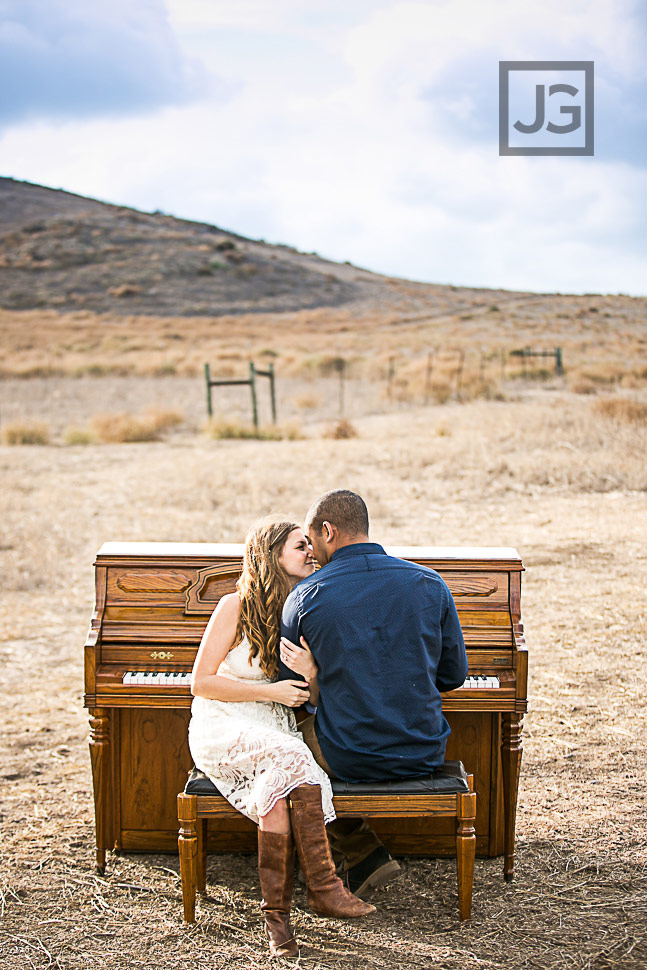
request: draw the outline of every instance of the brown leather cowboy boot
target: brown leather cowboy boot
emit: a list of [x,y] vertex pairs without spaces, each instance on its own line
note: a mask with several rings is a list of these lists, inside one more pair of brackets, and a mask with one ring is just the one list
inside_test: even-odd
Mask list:
[[305,874],[308,891],[308,902],[313,911],[320,915],[344,918],[364,916],[375,911],[375,907],[359,899],[346,889],[336,873],[326,833],[321,800],[321,787],[314,785],[301,785],[290,792],[292,831],[300,863]]
[[291,833],[283,834],[258,829],[258,849],[259,873],[262,895],[261,908],[265,918],[265,930],[272,956],[287,958],[299,958],[299,947],[294,937],[290,923],[290,912],[293,886],[294,866],[294,845]]

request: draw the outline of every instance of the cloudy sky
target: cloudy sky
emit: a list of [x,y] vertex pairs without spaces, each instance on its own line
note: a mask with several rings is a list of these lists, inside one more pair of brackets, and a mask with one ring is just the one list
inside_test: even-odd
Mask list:
[[[284,243],[381,272],[425,281],[543,291],[647,293],[647,90],[645,0],[256,0],[0,0],[0,174],[64,189],[108,201],[210,222],[250,237]],[[499,61],[593,61],[595,65],[595,156],[499,156],[499,65]],[[527,125],[534,120],[536,76],[525,75],[511,96],[511,110]],[[567,124],[568,94],[546,99],[546,122]],[[554,135],[555,144],[579,137]],[[546,76],[546,84],[570,79]]]

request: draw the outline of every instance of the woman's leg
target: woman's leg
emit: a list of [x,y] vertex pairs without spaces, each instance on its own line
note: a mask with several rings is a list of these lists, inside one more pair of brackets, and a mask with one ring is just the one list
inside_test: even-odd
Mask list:
[[337,875],[328,842],[323,812],[320,786],[305,784],[294,789],[290,794],[291,806],[290,819],[299,860],[306,877],[309,904],[314,911],[321,915],[344,917],[360,917],[375,911],[375,907],[361,900],[346,889]]
[[264,914],[266,934],[268,938],[271,955],[286,958],[298,958],[299,949],[290,924],[290,912],[292,896],[294,869],[294,845],[290,828],[290,815],[286,799],[280,799],[271,811],[259,819],[258,845],[259,873],[262,894],[261,909]]
[[267,814],[259,818],[259,827],[262,831],[266,831],[284,834],[289,833],[291,830],[289,810],[286,798],[281,798]]

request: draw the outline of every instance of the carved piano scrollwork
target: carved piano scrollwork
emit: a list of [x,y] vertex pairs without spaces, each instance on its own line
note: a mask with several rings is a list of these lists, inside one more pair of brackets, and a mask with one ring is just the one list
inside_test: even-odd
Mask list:
[[454,597],[487,597],[492,595],[498,591],[499,585],[496,579],[492,577],[486,577],[482,578],[473,576],[462,578],[449,575],[446,580],[451,592]]
[[173,659],[174,655],[172,652],[164,651],[154,651],[150,654],[150,658],[154,660],[169,660]]
[[185,614],[208,614],[212,613],[219,600],[225,595],[235,591],[236,583],[241,571],[241,563],[237,561],[227,561],[198,569],[197,578],[187,590]]

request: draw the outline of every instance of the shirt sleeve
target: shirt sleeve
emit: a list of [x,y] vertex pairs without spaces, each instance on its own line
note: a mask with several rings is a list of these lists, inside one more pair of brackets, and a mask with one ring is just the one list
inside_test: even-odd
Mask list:
[[442,648],[440,661],[438,666],[436,684],[439,691],[449,691],[462,686],[467,676],[468,666],[464,640],[455,604],[448,587],[445,586],[445,607],[441,625],[442,641]]
[[[300,630],[300,618],[298,598],[294,590],[289,595],[283,607],[281,627],[281,634],[294,643],[299,644]],[[279,669],[278,680],[305,680],[305,678],[291,670],[279,659]]]

